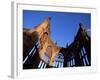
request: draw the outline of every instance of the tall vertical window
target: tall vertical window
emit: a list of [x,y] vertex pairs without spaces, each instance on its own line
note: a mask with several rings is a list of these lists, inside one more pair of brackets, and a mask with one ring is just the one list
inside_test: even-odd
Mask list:
[[36,53],[39,43],[39,42],[40,41],[36,42],[35,46],[34,44],[33,46],[29,53],[28,54],[23,61],[23,64],[28,63],[26,62],[31,63],[32,60],[35,53]]
[[84,47],[82,47],[80,57],[82,60],[84,66],[90,65],[89,64],[89,63],[86,51]]
[[59,53],[56,57],[53,65],[54,67],[59,68],[63,67],[64,57],[62,53]]
[[73,55],[69,57],[67,62],[67,66],[70,67],[76,66],[75,65],[75,59],[74,55]]
[[42,68],[40,69],[45,68],[47,68],[45,67],[49,64],[50,60],[48,56],[47,57],[45,52],[38,66],[38,68]]

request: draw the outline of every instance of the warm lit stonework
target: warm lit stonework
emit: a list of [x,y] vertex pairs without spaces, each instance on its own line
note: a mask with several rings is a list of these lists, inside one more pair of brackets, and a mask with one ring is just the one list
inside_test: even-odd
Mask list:
[[[50,24],[50,17],[48,17],[48,18],[44,20],[41,24],[37,25],[34,29],[23,29],[23,68],[26,69],[39,68],[43,67],[41,68],[58,67],[63,67],[80,66],[90,66],[91,64],[91,56],[90,58],[91,54],[90,43],[90,38],[87,34],[82,24],[79,24],[80,28],[72,44],[67,46],[65,47],[67,48],[60,47],[62,46],[58,46],[52,41],[51,37]],[[56,60],[59,60],[57,61],[62,63],[59,64],[58,62],[56,65]],[[82,55],[80,54],[81,52],[82,54]],[[85,56],[84,57],[84,58],[81,57]],[[45,56],[47,57],[44,57]]]

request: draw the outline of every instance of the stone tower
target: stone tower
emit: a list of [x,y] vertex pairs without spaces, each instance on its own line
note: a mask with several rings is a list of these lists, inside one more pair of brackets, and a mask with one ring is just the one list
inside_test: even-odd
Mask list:
[[[49,16],[48,18],[44,20],[41,24],[37,25],[35,28],[31,29],[24,29],[23,32],[27,34],[27,35],[32,37],[31,38],[30,42],[31,40],[30,44],[32,47],[32,43],[35,43],[35,41],[39,41],[39,48],[38,49],[40,58],[42,58],[45,52],[48,57],[49,57],[50,61],[49,65],[52,66],[56,55],[59,53],[60,49],[59,47],[55,45],[56,44],[52,41],[51,37],[50,26],[50,19],[51,19]],[[35,40],[35,36],[37,37]],[[26,45],[22,46],[25,47],[25,46]],[[35,35],[33,34],[37,34]]]

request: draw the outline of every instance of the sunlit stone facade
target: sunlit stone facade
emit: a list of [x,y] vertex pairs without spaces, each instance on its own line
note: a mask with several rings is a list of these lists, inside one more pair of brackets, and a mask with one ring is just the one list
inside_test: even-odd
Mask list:
[[86,31],[85,30],[83,25],[81,24],[79,24],[80,27],[76,35],[74,40],[73,40],[72,44],[69,45],[65,48],[61,46],[57,46],[52,40],[51,38],[50,23],[50,17],[49,17],[43,21],[43,22],[38,25],[33,29],[25,29],[24,27],[23,32],[23,69],[30,69],[47,68],[56,68],[65,67],[82,66],[90,66],[91,64],[91,41],[89,36],[88,36]]

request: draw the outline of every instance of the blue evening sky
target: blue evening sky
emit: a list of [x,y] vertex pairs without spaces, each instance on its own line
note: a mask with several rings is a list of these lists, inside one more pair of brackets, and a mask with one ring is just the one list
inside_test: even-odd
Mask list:
[[39,11],[27,10],[23,10],[23,27],[26,28],[32,29],[33,28],[44,21],[47,17],[51,17],[50,23],[51,37],[51,38],[55,43],[56,41],[58,46],[66,47],[67,42],[69,44],[71,44],[72,43],[77,32],[79,28],[79,23],[82,23],[85,27],[86,30],[90,30],[91,24],[91,14],[87,13],[77,13],[63,12],[59,12],[43,11]]

